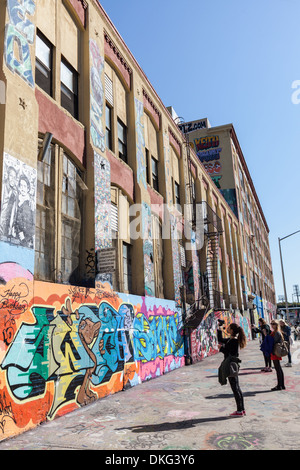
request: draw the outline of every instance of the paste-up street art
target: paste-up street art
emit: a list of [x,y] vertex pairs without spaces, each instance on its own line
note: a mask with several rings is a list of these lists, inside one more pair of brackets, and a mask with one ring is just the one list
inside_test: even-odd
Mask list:
[[143,103],[136,98],[135,99],[136,120],[137,142],[137,182],[141,185],[147,190],[146,171],[145,148],[144,127],[142,123],[142,119],[144,111]]
[[35,214],[36,184],[37,174],[36,170],[8,154],[4,153],[3,168],[2,202],[0,224],[0,240],[6,242],[33,249],[34,248],[35,228]]
[[[35,38],[35,26],[30,19],[35,13],[36,5],[34,0],[27,0],[20,3],[18,0],[7,0],[7,9],[9,17],[9,22],[6,26],[5,33],[4,56],[7,67],[14,73],[18,74],[23,79],[27,82],[29,86],[33,88],[35,84],[34,82],[30,46],[33,45]],[[15,53],[17,48],[18,53],[17,57]]]
[[104,59],[101,55],[97,43],[90,39],[90,57],[91,61],[90,80],[91,91],[90,100],[91,101],[90,108],[90,129],[92,141],[96,148],[97,148],[103,152],[105,151],[105,136],[103,128],[102,120],[104,104],[104,90],[102,82],[102,77],[104,69]]
[[94,152],[94,174],[95,196],[95,250],[109,248],[112,246],[111,226],[111,183],[110,162],[105,158]]

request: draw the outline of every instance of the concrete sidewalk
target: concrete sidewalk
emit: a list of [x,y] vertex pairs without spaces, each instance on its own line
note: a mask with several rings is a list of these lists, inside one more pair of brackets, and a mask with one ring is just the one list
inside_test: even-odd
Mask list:
[[[246,417],[230,418],[229,414],[236,409],[234,399],[229,385],[221,386],[217,378],[219,364],[223,358],[223,354],[217,354],[198,363],[172,372],[163,376],[130,389],[105,398],[12,439],[0,442],[0,450],[120,450],[124,451],[147,450],[181,451],[196,450],[295,450],[299,448],[300,424],[300,342],[296,342],[292,349],[294,363],[292,368],[284,368],[286,390],[273,392],[269,390],[276,385],[276,373],[262,373],[261,369],[264,365],[262,354],[259,349],[259,341],[250,341],[241,354],[240,384],[245,398]],[[285,357],[282,362],[283,367],[286,362]]]

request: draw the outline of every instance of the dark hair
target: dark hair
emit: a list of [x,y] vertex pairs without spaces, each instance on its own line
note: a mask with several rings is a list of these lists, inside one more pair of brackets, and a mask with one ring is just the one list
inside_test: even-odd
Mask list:
[[29,180],[25,174],[22,174],[19,179],[19,185],[22,180],[25,181],[25,182],[27,186],[28,191],[29,193],[31,188]]
[[246,346],[247,342],[246,336],[244,331],[242,327],[241,327],[235,323],[231,323],[230,326],[231,330],[232,329],[234,336],[237,336],[238,334],[238,342],[241,349],[242,349]]

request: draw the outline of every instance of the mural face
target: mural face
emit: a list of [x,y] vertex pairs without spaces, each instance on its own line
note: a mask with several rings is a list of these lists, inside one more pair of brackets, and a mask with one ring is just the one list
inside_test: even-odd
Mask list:
[[[36,5],[34,0],[23,0],[21,3],[17,0],[7,0],[7,9],[9,17],[9,22],[6,26],[5,35],[4,56],[7,67],[14,73],[16,73],[27,82],[29,86],[34,87],[34,83],[30,47],[34,43],[35,35],[35,26],[29,18],[33,16],[35,12]],[[18,57],[16,57],[15,53],[16,49],[18,52]]]
[[55,284],[55,295],[50,284],[39,282],[32,283],[24,278],[13,279],[0,286],[0,356],[1,360],[0,379],[0,395],[6,406],[6,418],[2,417],[3,437],[9,436],[47,419],[52,419],[93,401],[184,365],[183,338],[180,333],[181,319],[174,302],[141,297],[118,294],[112,291],[109,285],[97,284],[96,290]]
[[90,77],[91,93],[90,98],[91,102],[90,109],[90,131],[94,146],[103,152],[105,151],[105,134],[103,128],[102,119],[104,104],[104,91],[102,83],[102,78],[104,67],[104,59],[101,55],[98,46],[94,40],[90,40],[90,54],[91,64]]

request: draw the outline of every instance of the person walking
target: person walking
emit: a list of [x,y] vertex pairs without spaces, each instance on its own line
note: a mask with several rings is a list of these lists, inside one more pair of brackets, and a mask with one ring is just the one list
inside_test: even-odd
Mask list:
[[284,365],[287,367],[292,367],[291,352],[290,353],[291,339],[291,329],[289,325],[282,319],[279,320],[279,321],[284,340],[287,344],[288,346],[288,362]]
[[[283,371],[281,367],[280,362],[282,359],[281,357],[277,356],[273,353],[271,353],[271,359],[273,362],[274,366],[277,376],[277,386],[276,386],[270,390],[274,391],[279,390],[283,390],[285,389],[284,380],[284,376]],[[271,327],[272,331],[270,336],[274,339],[274,345],[283,341],[283,336],[280,330],[280,325],[278,321],[276,320],[272,320],[271,325]]]
[[272,372],[271,359],[270,354],[268,351],[268,347],[267,336],[269,336],[271,332],[270,326],[269,326],[263,318],[258,319],[259,326],[258,328],[253,325],[252,324],[252,329],[254,333],[258,333],[261,334],[261,345],[260,347],[263,353],[265,363],[265,367],[260,371],[263,372]]
[[[219,327],[217,331],[218,335],[218,339],[220,350],[224,355],[224,364],[226,359],[230,360],[229,364],[234,363],[242,362],[239,359],[239,350],[245,347],[247,342],[245,333],[243,329],[235,323],[231,323],[227,329],[227,333],[229,334],[229,338],[223,338],[222,330]],[[237,407],[236,411],[229,415],[233,417],[238,416],[242,417],[246,414],[244,404],[244,400],[242,392],[240,388],[237,368],[236,370],[237,372],[233,375],[227,375],[236,403]]]

